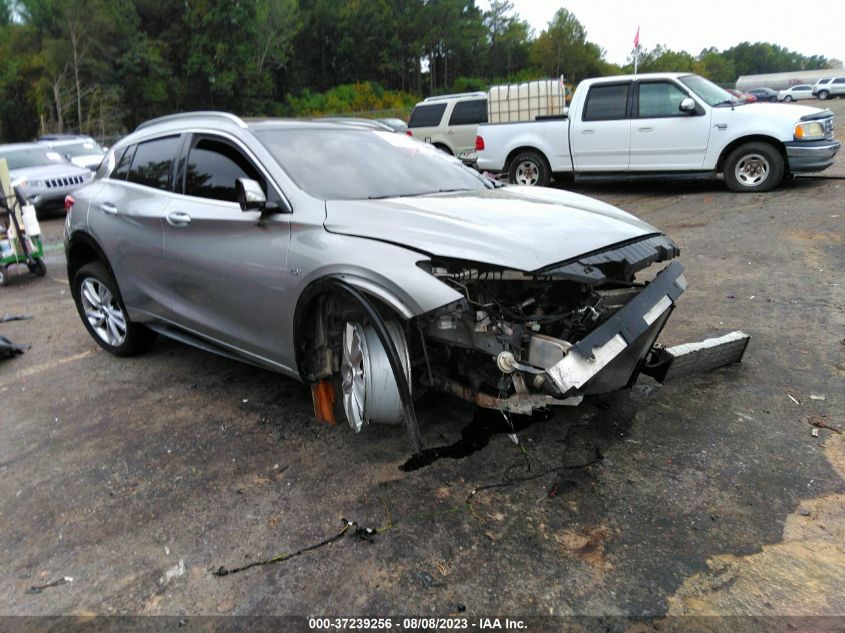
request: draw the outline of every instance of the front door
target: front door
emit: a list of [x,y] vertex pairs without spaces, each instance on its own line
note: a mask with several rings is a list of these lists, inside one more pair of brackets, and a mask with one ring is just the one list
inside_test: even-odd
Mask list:
[[262,220],[259,211],[242,212],[236,201],[235,181],[239,178],[258,180],[270,201],[280,202],[280,197],[269,180],[238,143],[217,135],[193,135],[189,144],[184,168],[178,173],[177,192],[183,192],[172,200],[164,219],[164,258],[167,269],[167,282],[176,322],[190,331],[237,350],[260,362],[280,363],[287,341],[281,327],[287,281],[286,264],[290,238],[288,215],[274,214]]
[[681,101],[689,96],[687,92],[674,82],[663,80],[638,83],[631,132],[630,171],[693,171],[702,169],[709,141],[711,113],[698,106],[692,113],[680,111]]

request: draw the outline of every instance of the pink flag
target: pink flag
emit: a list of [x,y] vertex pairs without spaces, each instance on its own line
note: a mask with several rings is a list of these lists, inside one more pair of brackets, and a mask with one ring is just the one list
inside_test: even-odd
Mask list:
[[639,47],[640,31],[640,30],[639,26],[638,26],[635,37],[633,41],[634,47],[637,48]]

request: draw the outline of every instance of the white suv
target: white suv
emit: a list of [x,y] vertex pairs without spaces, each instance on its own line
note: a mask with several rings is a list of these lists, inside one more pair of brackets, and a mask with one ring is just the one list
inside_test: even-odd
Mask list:
[[412,111],[407,130],[408,135],[431,144],[448,153],[459,157],[464,153],[475,150],[475,140],[479,123],[487,122],[488,102],[486,92],[465,93],[430,97],[417,104]]
[[825,100],[834,97],[841,97],[845,96],[845,76],[839,76],[841,77],[823,78],[817,81],[812,90],[812,94],[822,100]]

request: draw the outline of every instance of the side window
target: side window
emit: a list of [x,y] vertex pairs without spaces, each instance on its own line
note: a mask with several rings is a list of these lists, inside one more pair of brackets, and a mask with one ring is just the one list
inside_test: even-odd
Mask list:
[[117,180],[126,180],[133,157],[137,146],[133,145],[125,150],[119,160],[117,160],[115,170],[111,173],[110,178]]
[[483,123],[487,123],[487,99],[457,102],[454,106],[449,121],[449,125],[466,125]]
[[446,103],[438,103],[440,104],[420,105],[413,109],[408,125],[409,128],[424,127],[435,127],[439,125],[441,121],[446,108]]
[[582,120],[587,121],[619,120],[626,118],[627,104],[630,84],[616,84],[612,85],[601,85],[591,87],[587,97]]
[[197,137],[189,153],[185,183],[185,195],[229,202],[237,202],[235,183],[238,178],[246,178],[258,181],[267,196],[267,184],[258,171],[242,153],[231,144],[221,140],[205,137]]
[[687,115],[679,110],[681,101],[688,96],[673,84],[666,82],[654,82],[652,83],[640,83],[639,88],[639,104],[638,109],[640,118],[660,118]]
[[180,136],[172,136],[141,143],[137,146],[128,179],[131,182],[157,189],[169,190],[171,177],[172,166],[180,144]]
[[832,82],[835,84],[836,84],[840,85],[845,84],[845,77],[839,77],[841,78],[837,78]]

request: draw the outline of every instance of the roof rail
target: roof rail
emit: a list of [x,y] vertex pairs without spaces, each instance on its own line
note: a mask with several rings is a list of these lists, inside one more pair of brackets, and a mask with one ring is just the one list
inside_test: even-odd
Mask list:
[[186,112],[162,116],[142,123],[136,127],[135,132],[157,124],[194,118],[218,118],[235,124],[242,128],[247,128],[246,124],[242,119],[235,115],[230,113],[219,111],[197,111],[193,112]]
[[429,97],[424,99],[424,102],[429,102],[454,98],[473,97],[486,97],[489,95],[485,92],[481,91],[477,91],[475,92],[470,92],[441,95]]

